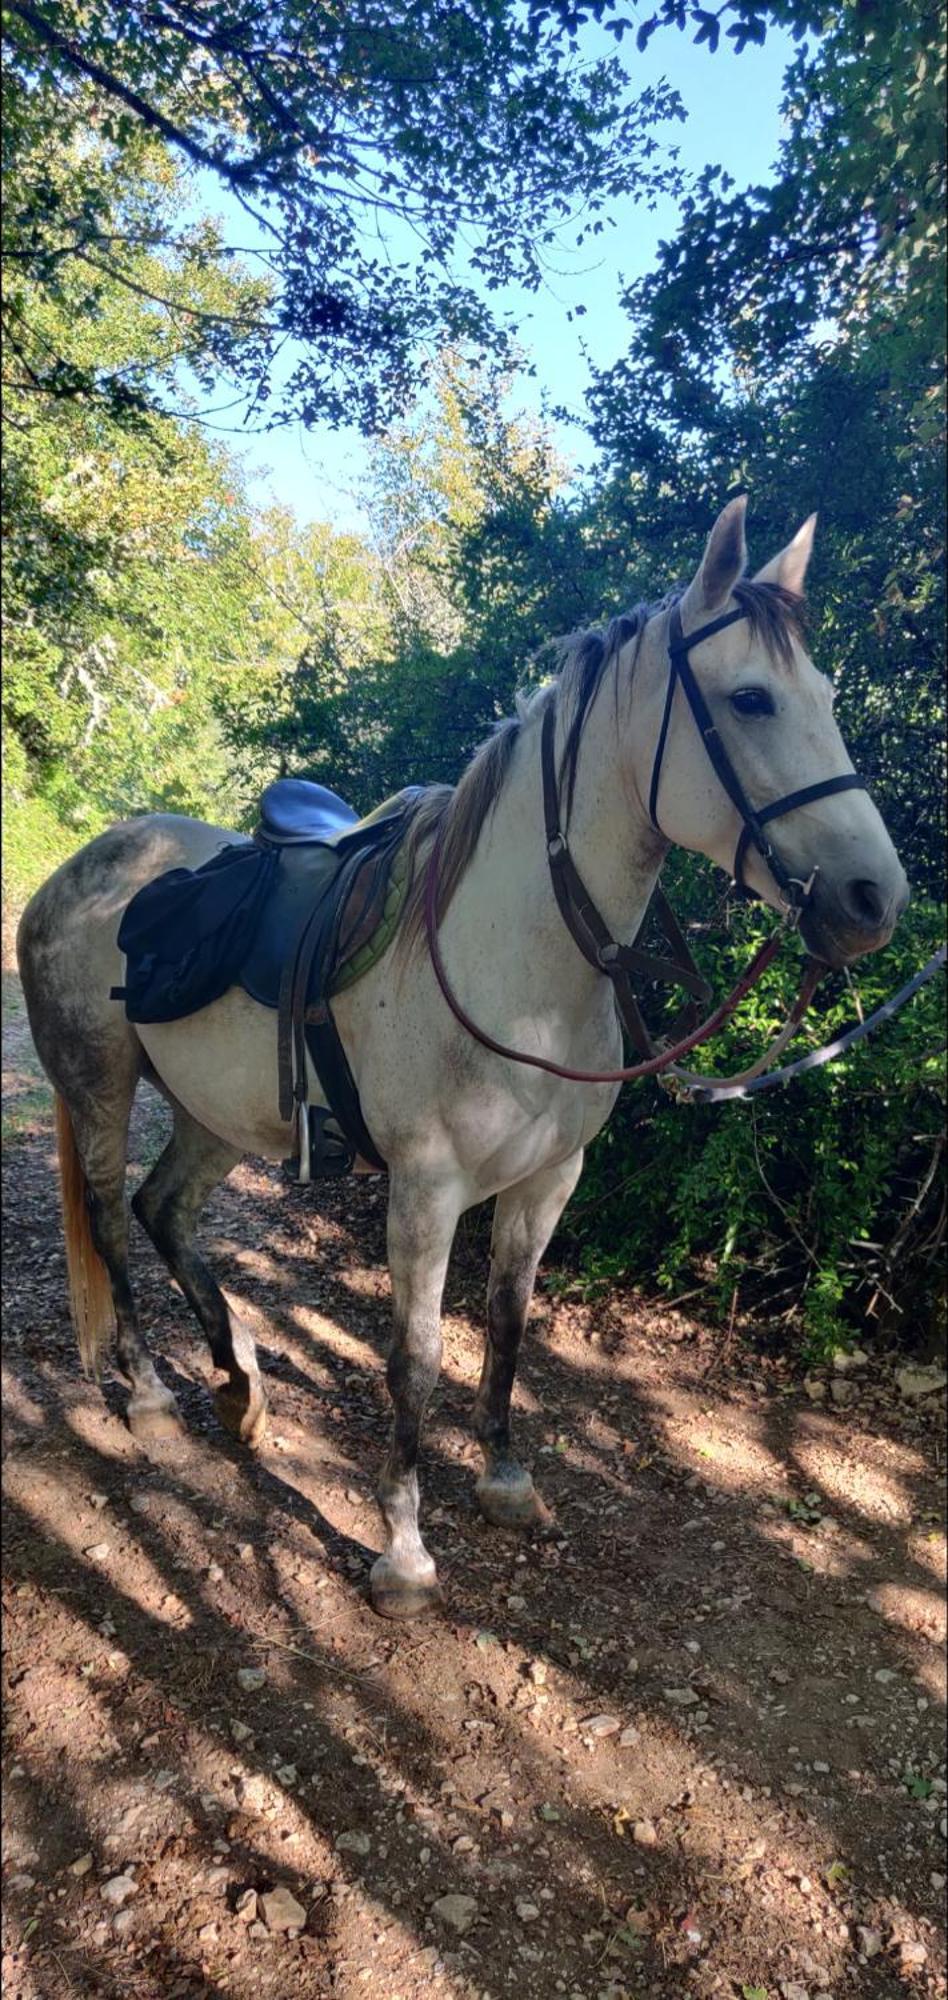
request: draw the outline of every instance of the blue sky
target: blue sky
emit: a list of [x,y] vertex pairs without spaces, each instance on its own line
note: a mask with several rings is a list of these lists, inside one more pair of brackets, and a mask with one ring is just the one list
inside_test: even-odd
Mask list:
[[[658,242],[675,233],[677,204],[665,198],[652,210],[627,198],[613,210],[612,224],[593,248],[556,260],[563,270],[535,295],[511,287],[493,297],[496,308],[518,320],[520,344],[531,356],[536,373],[517,380],[513,401],[523,409],[558,403],[581,419],[590,361],[606,366],[624,353],[628,327],[619,302],[623,282],[644,275],[654,262]],[[678,91],[688,115],[685,124],[673,120],[655,136],[679,149],[680,163],[688,173],[698,173],[710,162],[724,167],[741,187],[770,178],[780,142],[782,80],[793,46],[789,37],[771,29],[763,49],[749,44],[738,57],[725,42],[715,54],[670,29],[654,37],[643,56],[633,50],[630,38],[622,47],[634,88],[666,78]],[[328,521],[342,529],[364,526],[358,491],[367,466],[366,447],[356,430],[294,425],[264,435],[228,438],[228,446],[243,461],[250,497],[260,507],[276,502],[291,507],[301,522]],[[591,448],[575,424],[555,431],[561,452],[578,469],[591,462]],[[201,190],[207,209],[227,215],[217,183]],[[587,39],[591,56],[613,49],[612,39],[592,30]],[[248,242],[247,216],[239,211],[240,240]],[[585,315],[570,320],[570,310],[584,304]]]

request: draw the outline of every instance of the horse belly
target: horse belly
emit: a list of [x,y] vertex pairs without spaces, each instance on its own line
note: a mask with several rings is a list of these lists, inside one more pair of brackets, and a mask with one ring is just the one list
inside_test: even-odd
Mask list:
[[[183,1019],[166,1023],[138,1024],[136,1032],[156,1074],[169,1091],[200,1124],[241,1152],[281,1160],[292,1150],[291,1126],[280,1118],[278,1109],[277,1014],[255,1002],[237,987],[209,1006]],[[311,1078],[311,1102],[325,1103],[316,1078]]]

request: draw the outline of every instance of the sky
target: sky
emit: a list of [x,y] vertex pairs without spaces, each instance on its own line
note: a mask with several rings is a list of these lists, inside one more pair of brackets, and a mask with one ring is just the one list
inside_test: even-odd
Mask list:
[[[592,247],[559,262],[564,268],[536,295],[509,286],[493,296],[495,307],[518,322],[520,345],[531,355],[536,375],[522,375],[514,385],[513,402],[522,410],[560,404],[581,420],[590,364],[606,367],[625,352],[628,328],[619,300],[624,283],[648,273],[660,242],[676,232],[677,203],[664,197],[653,210],[628,198],[614,205],[612,226]],[[749,44],[738,57],[724,41],[714,54],[671,29],[654,36],[643,55],[634,51],[630,39],[621,46],[635,88],[666,79],[678,91],[688,116],[685,123],[671,121],[654,136],[679,149],[680,164],[693,175],[710,163],[723,166],[741,188],[771,178],[780,142],[782,78],[793,49],[790,37],[771,28],[763,49]],[[296,423],[276,432],[228,438],[228,446],[243,463],[250,501],[260,508],[276,503],[291,508],[301,523],[319,520],[346,530],[366,527],[358,491],[367,469],[366,444],[354,428],[305,427]],[[576,424],[552,426],[560,454],[579,471],[592,462],[593,449]],[[202,188],[202,206],[227,218],[227,207],[216,182]],[[586,32],[589,54],[613,53],[613,39],[594,29]],[[238,210],[241,241],[248,241],[246,213]],[[586,307],[582,318],[569,318],[577,303]]]

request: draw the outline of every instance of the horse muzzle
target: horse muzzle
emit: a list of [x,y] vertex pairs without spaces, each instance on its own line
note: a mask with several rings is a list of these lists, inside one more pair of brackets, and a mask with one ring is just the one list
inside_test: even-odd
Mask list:
[[853,875],[835,883],[818,876],[801,917],[800,934],[809,952],[835,970],[886,946],[908,903],[911,891],[900,866],[883,880],[867,875]]

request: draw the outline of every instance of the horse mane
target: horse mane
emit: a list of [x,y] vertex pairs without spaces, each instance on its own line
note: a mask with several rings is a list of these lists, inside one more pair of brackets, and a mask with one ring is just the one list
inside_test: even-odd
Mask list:
[[[425,788],[410,810],[405,849],[411,883],[400,923],[400,941],[409,952],[420,937],[424,924],[425,870],[417,867],[420,849],[443,829],[437,914],[440,922],[473,855],[479,836],[504,787],[518,742],[552,700],[567,722],[560,781],[564,797],[564,823],[571,813],[584,724],[607,671],[625,646],[634,640],[633,671],[646,624],[681,600],[685,589],[679,585],[654,602],[643,601],[599,627],[587,628],[548,643],[558,667],[555,677],[531,696],[516,698],[517,714],[499,720],[486,740],[476,748],[456,787],[438,785]],[[751,630],[778,665],[790,669],[794,642],[803,638],[804,601],[777,583],[739,581],[730,592],[747,617]]]

